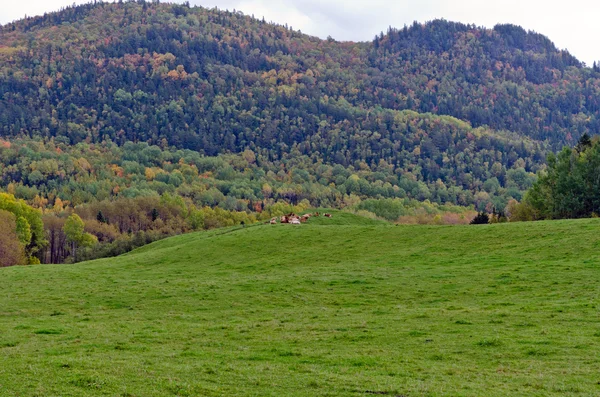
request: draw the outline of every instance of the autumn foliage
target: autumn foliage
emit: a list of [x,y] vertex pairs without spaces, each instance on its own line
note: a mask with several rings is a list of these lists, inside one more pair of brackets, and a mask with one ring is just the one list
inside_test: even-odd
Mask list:
[[[112,142],[124,147],[129,142],[142,142],[161,148],[190,149],[211,157],[228,153],[252,153],[243,159],[250,165],[282,162],[289,171],[299,157],[318,164],[354,168],[354,172],[388,167],[392,176],[420,184],[407,188],[396,183],[410,199],[476,206],[478,210],[504,208],[511,198],[521,200],[525,187],[511,180],[509,173],[516,171],[533,174],[542,168],[547,152],[565,143],[573,143],[581,133],[600,130],[600,81],[597,69],[587,68],[567,52],[558,50],[547,37],[510,25],[499,25],[491,29],[440,20],[389,30],[368,43],[345,43],[316,39],[285,26],[275,25],[235,12],[139,0],[134,2],[96,2],[1,26],[0,45],[13,49],[10,58],[0,56],[0,133],[5,137],[28,135],[67,144]],[[73,158],[72,167],[83,176],[107,171]],[[157,165],[144,165],[146,182],[165,181]],[[30,169],[26,183],[40,185],[48,170]],[[120,163],[109,170],[117,179],[126,178],[132,168]],[[364,187],[349,181],[345,194],[363,194]],[[109,195],[125,194],[125,184],[112,186]],[[287,189],[291,202],[303,193]],[[85,202],[86,196],[69,200],[76,205]],[[339,181],[311,173],[317,180]],[[60,179],[61,170],[50,172]],[[379,179],[385,184],[389,175]]]
[[3,230],[0,234],[0,267],[12,266],[26,263],[25,253],[23,244],[21,244],[16,233],[16,217],[11,213],[4,210],[0,210],[0,230]]

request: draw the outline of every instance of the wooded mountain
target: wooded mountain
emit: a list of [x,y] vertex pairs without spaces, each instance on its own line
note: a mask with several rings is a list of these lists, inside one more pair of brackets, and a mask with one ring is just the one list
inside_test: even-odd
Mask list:
[[[191,149],[210,156],[228,152],[254,151],[258,161],[277,161],[304,156],[316,161],[361,170],[393,169],[395,175],[424,183],[432,192],[437,186],[501,196],[503,203],[520,193],[507,190],[507,172],[518,170],[531,174],[542,168],[547,151],[575,142],[583,133],[596,134],[600,129],[600,74],[596,67],[588,69],[566,51],[559,51],[548,38],[513,25],[499,25],[491,29],[439,20],[388,31],[366,44],[321,40],[284,26],[271,24],[240,13],[138,0],[113,4],[96,2],[0,26],[0,136],[54,139],[57,143],[144,142],[164,148]],[[2,185],[13,182],[4,173]]]

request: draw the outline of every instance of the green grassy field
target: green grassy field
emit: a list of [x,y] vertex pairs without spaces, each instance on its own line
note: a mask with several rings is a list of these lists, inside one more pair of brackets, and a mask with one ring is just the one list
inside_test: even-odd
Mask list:
[[319,219],[303,226],[269,225],[191,234],[161,241],[121,257],[73,265],[19,267],[0,269],[0,396],[9,396],[575,396],[600,396],[600,220],[565,221],[477,226],[394,226],[337,212],[332,220]]

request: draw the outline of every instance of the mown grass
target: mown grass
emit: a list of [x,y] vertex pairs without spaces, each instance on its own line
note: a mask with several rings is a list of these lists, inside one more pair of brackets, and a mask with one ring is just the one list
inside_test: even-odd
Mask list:
[[598,304],[600,269],[600,220],[566,221],[478,226],[393,226],[336,212],[331,224],[322,219],[304,226],[266,225],[193,234],[163,240],[122,257],[74,265],[24,267],[0,269],[0,396],[560,396],[600,396],[600,313]]

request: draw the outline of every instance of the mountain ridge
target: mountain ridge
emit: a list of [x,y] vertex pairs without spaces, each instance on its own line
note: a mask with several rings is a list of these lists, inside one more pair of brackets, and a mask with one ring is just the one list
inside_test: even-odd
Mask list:
[[594,69],[586,68],[566,51],[558,50],[547,37],[512,25],[497,25],[493,30],[442,20],[387,31],[372,42],[354,43],[320,39],[235,12],[141,1],[111,4],[96,2],[13,23],[0,27],[0,88],[5,94],[0,102],[0,137],[27,136],[69,143],[114,141],[120,144],[130,141],[195,150],[207,155],[250,150],[273,161],[293,154],[309,156],[315,161],[374,169],[382,160],[394,167],[396,174],[409,175],[430,185],[439,182],[475,192],[481,191],[485,182],[496,177],[502,184],[508,170],[521,168],[530,173],[543,168],[546,152],[573,143],[582,133],[596,134],[600,128],[600,82]]

